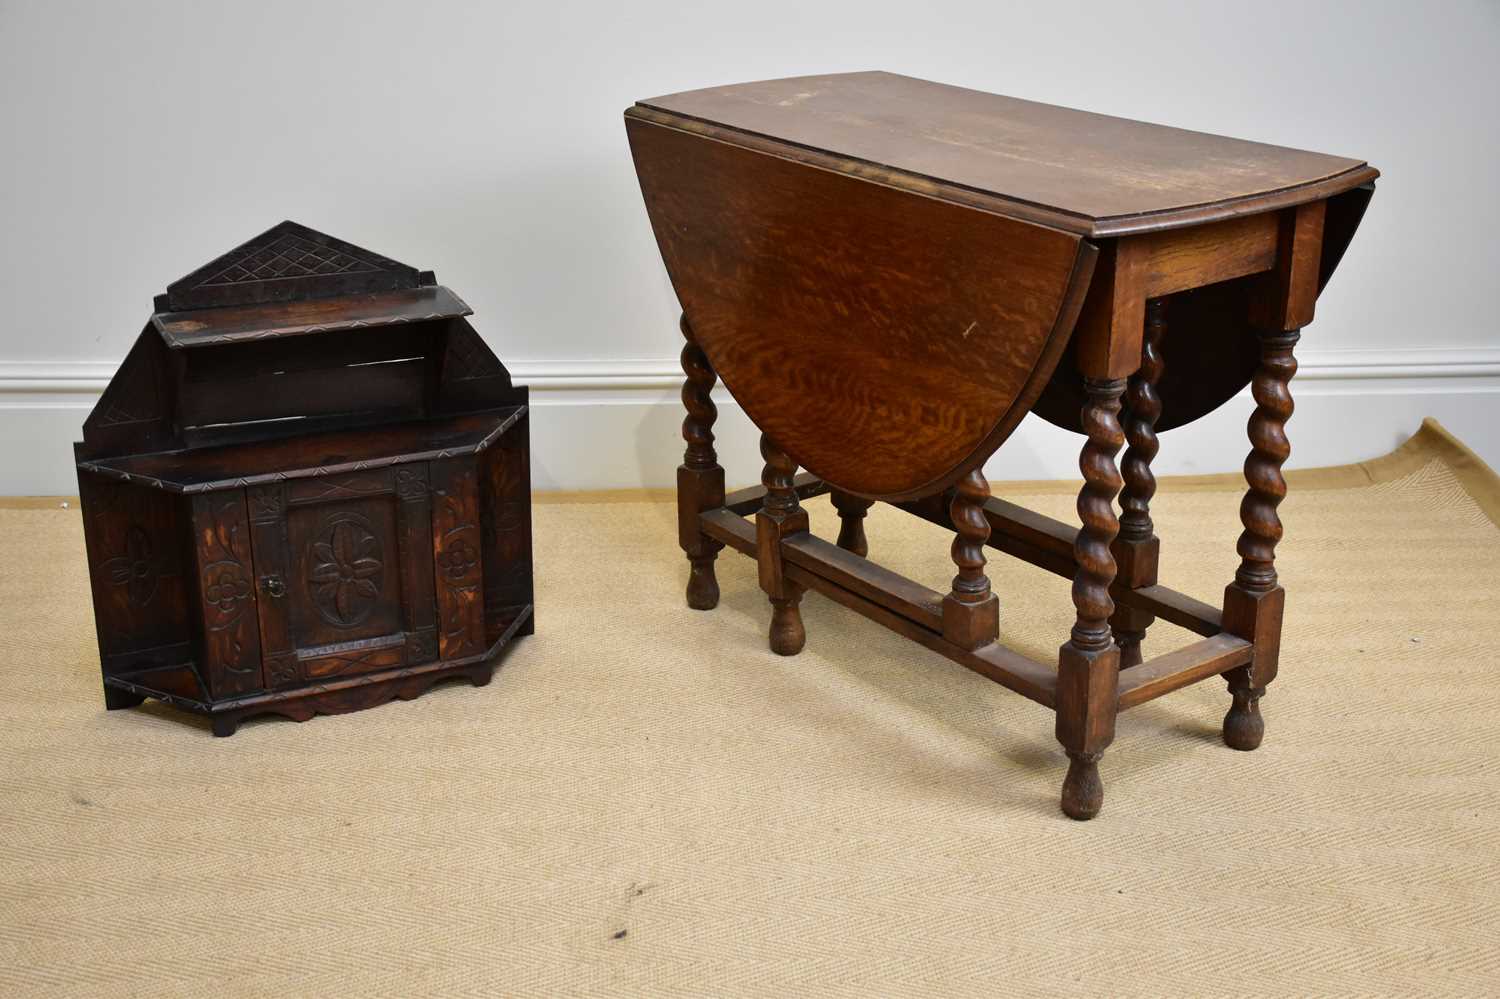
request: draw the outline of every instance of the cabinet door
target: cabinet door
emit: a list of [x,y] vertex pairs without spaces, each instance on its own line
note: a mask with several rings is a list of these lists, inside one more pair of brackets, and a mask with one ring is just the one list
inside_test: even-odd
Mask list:
[[435,612],[432,583],[431,517],[424,464],[304,479],[250,487],[249,498],[261,613],[261,640],[268,686],[280,688],[421,663],[436,657]]

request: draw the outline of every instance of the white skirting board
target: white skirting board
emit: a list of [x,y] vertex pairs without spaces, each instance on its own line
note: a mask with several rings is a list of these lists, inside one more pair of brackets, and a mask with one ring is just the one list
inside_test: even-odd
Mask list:
[[[1300,352],[1301,370],[1291,386],[1298,408],[1288,428],[1294,451],[1288,468],[1353,463],[1389,452],[1416,430],[1424,416],[1436,417],[1494,467],[1500,467],[1500,348]],[[671,486],[682,452],[680,374],[674,359],[512,362],[515,380],[532,385],[533,480],[536,490],[580,490]],[[114,368],[109,362],[0,362],[0,495],[65,495],[77,493],[70,450],[83,421]],[[1254,406],[1247,391],[1202,421],[1164,434],[1155,469],[1159,475],[1232,471],[1240,468],[1246,450],[1245,423]],[[1029,416],[985,468],[992,481],[1076,478],[1080,438]],[[761,466],[754,427],[722,389],[717,391],[719,452],[731,486],[758,482]]]

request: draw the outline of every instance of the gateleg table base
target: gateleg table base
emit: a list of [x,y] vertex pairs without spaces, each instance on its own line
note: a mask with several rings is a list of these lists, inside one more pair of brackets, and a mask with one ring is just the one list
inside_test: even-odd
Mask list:
[[[785,581],[803,590],[812,590],[1055,712],[1059,705],[1059,673],[1056,665],[1040,662],[995,640],[972,649],[944,638],[943,605],[945,595],[803,530],[780,538],[779,551]],[[1253,749],[1259,741],[1260,716],[1250,692],[1234,692],[1232,673],[1245,671],[1255,659],[1256,643],[1225,630],[1222,610],[1158,583],[1131,588],[1119,577],[1109,593],[1117,605],[1174,623],[1203,637],[1199,641],[1118,671],[1115,692],[1117,710],[1123,711],[1211,677],[1230,674],[1235,704],[1225,722],[1225,742],[1235,749]],[[981,507],[990,528],[987,546],[1070,579],[1078,571],[1073,553],[1079,529],[992,496]],[[697,526],[705,538],[759,560],[760,543],[754,518],[764,506],[767,489],[754,487],[727,494],[723,505],[698,513]],[[1098,752],[1090,760],[1070,762],[1075,788],[1084,799],[1073,817],[1088,818],[1096,810],[1097,760]],[[942,527],[953,528],[942,496],[893,505]],[[805,473],[795,477],[792,487],[799,501],[831,491],[820,479]]]

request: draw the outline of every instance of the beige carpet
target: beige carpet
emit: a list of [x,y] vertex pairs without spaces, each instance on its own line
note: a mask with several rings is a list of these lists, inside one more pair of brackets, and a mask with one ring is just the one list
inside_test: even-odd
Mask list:
[[[749,559],[721,556],[722,605],[713,614],[686,611],[671,506],[655,502],[538,503],[538,635],[521,643],[489,687],[443,686],[417,701],[306,723],[252,721],[226,741],[165,708],[103,712],[77,512],[9,504],[0,521],[0,994],[363,996],[466,995],[1475,994],[1500,992],[1500,675],[1494,649],[1500,617],[1500,491],[1482,467],[1431,425],[1391,458],[1295,476],[1280,561],[1289,595],[1282,673],[1265,702],[1267,741],[1252,755],[1224,749],[1216,733],[1229,698],[1213,680],[1126,713],[1103,764],[1106,804],[1097,821],[1073,824],[1056,810],[1063,765],[1049,713],[815,595],[806,599],[807,651],[785,660],[765,650],[767,609]],[[1157,506],[1166,582],[1215,602],[1233,569],[1239,486],[1221,479],[1166,484]],[[997,556],[992,564],[1007,640],[1035,656],[1053,656],[1071,621],[1066,582]],[[874,554],[897,569],[938,587],[952,575],[942,533],[885,508],[868,524]],[[1029,486],[1004,495],[1070,517],[1069,488]],[[1187,633],[1157,624],[1150,650],[1185,644]],[[832,510],[814,501],[814,529],[831,534]]]

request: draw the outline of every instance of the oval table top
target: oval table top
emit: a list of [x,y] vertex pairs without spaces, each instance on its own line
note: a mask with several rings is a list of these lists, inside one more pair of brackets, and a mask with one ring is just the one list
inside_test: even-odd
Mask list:
[[979,198],[985,207],[1094,238],[1199,223],[1232,214],[1270,210],[1356,187],[1379,176],[1364,161],[1149,123],[977,91],[884,72],[861,72],[780,79],[703,89],[642,100],[636,109],[670,114],[840,160],[850,170],[857,164],[884,169],[888,182],[916,185],[943,196]]
[[[690,328],[720,377],[754,422],[800,465],[842,490],[878,499],[909,499],[943,489],[995,451],[1028,411],[1077,431],[1083,396],[1075,323],[1108,294],[1120,245],[1177,245],[1298,206],[1327,202],[1317,286],[1326,284],[1360,220],[1378,172],[1362,161],[1079,111],[883,73],[853,73],[774,80],[693,91],[640,101],[625,114],[636,169],[657,240]],[[1259,355],[1250,312],[1261,279],[1253,267],[1232,272],[1235,279],[1171,288],[1170,310],[1158,430],[1189,423],[1228,401],[1250,381]],[[1274,227],[1256,226],[1271,256],[1275,260]]]

